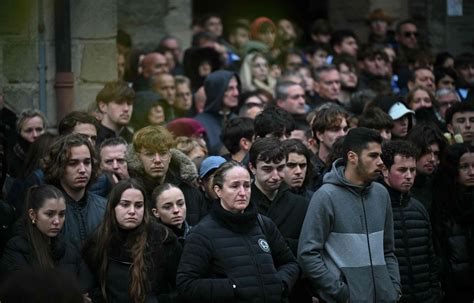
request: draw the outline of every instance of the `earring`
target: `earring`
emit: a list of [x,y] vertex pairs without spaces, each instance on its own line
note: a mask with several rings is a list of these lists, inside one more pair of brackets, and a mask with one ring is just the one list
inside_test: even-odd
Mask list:
[[36,222],[36,220],[35,219],[31,219],[33,220],[31,221],[34,226]]

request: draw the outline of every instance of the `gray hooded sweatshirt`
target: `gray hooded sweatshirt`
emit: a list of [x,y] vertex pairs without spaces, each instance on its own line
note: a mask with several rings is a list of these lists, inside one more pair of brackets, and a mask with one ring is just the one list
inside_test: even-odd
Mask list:
[[302,228],[298,249],[298,260],[305,274],[310,279],[312,292],[317,293],[327,302],[396,302],[400,293],[400,279],[397,260],[394,253],[394,245],[393,222],[389,195],[387,191],[381,184],[374,182],[365,187],[358,186],[350,183],[344,178],[345,167],[341,158],[334,163],[331,171],[324,176],[323,185],[312,197]]

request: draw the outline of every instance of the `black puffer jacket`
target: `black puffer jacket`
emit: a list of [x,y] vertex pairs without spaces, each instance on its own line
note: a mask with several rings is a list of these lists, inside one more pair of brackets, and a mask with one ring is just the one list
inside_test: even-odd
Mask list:
[[434,253],[432,238],[432,232],[429,215],[423,205],[417,200],[411,197],[410,194],[403,194],[385,185],[390,194],[392,206],[394,225],[395,249],[395,254],[398,260],[401,279],[402,291],[402,297],[400,302],[438,302],[440,298],[440,285],[438,271],[438,261]]
[[284,302],[284,298],[295,282],[299,274],[299,269],[294,256],[275,226],[271,220],[263,216],[263,230],[258,221],[256,207],[251,203],[244,213],[234,214],[223,209],[217,202],[209,214],[193,229],[187,239],[178,269],[177,280],[178,291],[190,302]]
[[[70,274],[78,279],[83,291],[87,292],[92,285],[92,276],[88,268],[85,264],[77,248],[64,240],[60,235],[51,241],[51,256],[57,270]],[[15,271],[30,267],[38,266],[38,262],[33,253],[31,245],[29,243],[24,230],[15,230],[15,236],[9,240],[2,256],[0,268],[3,276]],[[17,224],[15,227],[21,226]]]

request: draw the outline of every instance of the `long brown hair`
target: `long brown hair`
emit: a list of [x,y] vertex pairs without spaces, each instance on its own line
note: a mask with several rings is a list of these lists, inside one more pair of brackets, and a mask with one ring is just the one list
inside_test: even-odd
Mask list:
[[[138,189],[145,199],[146,193],[140,182],[135,179],[130,179],[121,181],[115,185],[110,194],[104,219],[94,235],[94,244],[92,257],[95,264],[99,265],[99,280],[101,287],[101,291],[104,299],[107,300],[106,289],[108,262],[108,258],[110,251],[110,246],[119,233],[120,228],[115,215],[115,209],[121,198],[123,193],[128,189]],[[132,259],[131,276],[131,281],[129,289],[130,296],[134,302],[144,302],[147,293],[150,288],[150,284],[148,278],[150,266],[152,262],[150,254],[146,253],[148,240],[147,230],[150,223],[150,218],[146,198],[145,200],[143,220],[139,226],[135,228],[132,234],[133,239],[128,238],[124,245],[131,244],[130,250]]]
[[51,199],[64,199],[64,197],[60,190],[51,185],[42,185],[38,186],[34,186],[29,189],[26,196],[26,209],[24,212],[23,223],[26,230],[26,236],[33,253],[33,256],[41,269],[49,269],[54,268],[54,262],[51,255],[50,244],[50,239],[37,228],[30,218],[28,212],[31,208],[35,213],[43,206],[46,200]]

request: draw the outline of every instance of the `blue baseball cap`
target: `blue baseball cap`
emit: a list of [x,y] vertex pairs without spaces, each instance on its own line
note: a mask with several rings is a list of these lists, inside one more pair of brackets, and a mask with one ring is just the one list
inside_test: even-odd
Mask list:
[[211,170],[216,169],[223,163],[226,162],[226,159],[220,156],[209,156],[202,161],[199,172],[199,176],[200,178],[204,178]]

